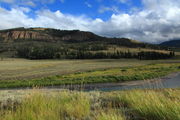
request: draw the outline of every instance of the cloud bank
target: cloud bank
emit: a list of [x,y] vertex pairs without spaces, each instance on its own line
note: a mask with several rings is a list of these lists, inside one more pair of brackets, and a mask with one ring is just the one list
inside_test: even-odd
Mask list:
[[[54,3],[56,1],[54,0],[0,0],[0,2],[7,3],[11,5],[17,5],[15,6],[20,5],[22,5],[32,7],[36,7],[37,4],[41,4],[41,5]],[[64,2],[64,0],[60,0],[60,2]]]
[[[31,9],[24,7],[16,7],[9,10],[0,7],[0,17],[1,21],[0,24],[0,29],[5,29],[15,27],[46,27],[71,30],[72,29],[78,29],[93,32],[97,34],[109,37],[125,37],[142,41],[146,42],[157,43],[171,39],[180,38],[180,0],[142,0],[143,8],[139,10],[134,11],[130,13],[123,13],[117,12],[119,13],[113,14],[106,22],[99,18],[92,19],[85,15],[79,16],[72,15],[63,13],[59,10],[54,12],[47,9],[39,10],[35,12],[35,17],[30,17],[29,12],[31,12]],[[14,0],[8,0],[8,2],[12,2]],[[126,0],[121,0],[124,1]]]

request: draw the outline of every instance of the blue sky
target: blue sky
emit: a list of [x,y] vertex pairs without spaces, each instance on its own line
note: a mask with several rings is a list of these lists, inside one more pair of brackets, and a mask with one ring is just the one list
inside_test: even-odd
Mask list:
[[61,29],[69,30],[76,29],[93,32],[100,35],[110,37],[125,37],[142,41],[146,42],[157,43],[171,39],[180,38],[180,0],[0,0],[0,18],[1,20],[0,25],[0,29],[4,29],[18,27],[47,27]]
[[51,0],[47,2],[43,2],[43,0],[33,0],[30,2],[23,2],[27,0],[0,0],[0,6],[4,8],[9,10],[13,7],[28,7],[32,10],[30,14],[29,13],[29,17],[35,17],[34,11],[35,12],[42,9],[48,9],[52,11],[55,11],[60,10],[62,13],[75,15],[79,16],[80,15],[85,15],[93,19],[97,18],[101,18],[103,20],[108,20],[111,16],[112,14],[125,13],[131,13],[131,11],[135,8],[141,9],[143,7],[141,1],[142,0]]

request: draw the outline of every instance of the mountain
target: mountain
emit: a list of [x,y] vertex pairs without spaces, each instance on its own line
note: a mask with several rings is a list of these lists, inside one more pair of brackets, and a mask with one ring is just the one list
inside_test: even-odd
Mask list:
[[125,38],[110,38],[102,37],[90,32],[81,31],[77,30],[61,30],[46,28],[16,28],[14,29],[0,30],[0,42],[7,43],[18,42],[27,41],[25,42],[32,40],[30,41],[48,42],[68,42],[72,43],[85,42],[96,42],[94,41],[105,42],[111,44],[122,45],[120,46],[137,47],[144,47],[149,45],[152,46],[149,44],[147,44],[133,40],[132,40]]
[[172,40],[164,42],[160,44],[161,46],[174,47],[180,48],[180,39],[175,39],[177,40]]
[[[86,59],[109,58],[138,58],[139,52],[148,52],[146,53],[142,53],[143,57],[145,54],[147,59],[150,55],[153,60],[152,56],[162,56],[159,58],[163,58],[168,57],[169,51],[164,51],[165,47],[160,47],[159,45],[155,45],[141,42],[125,38],[109,38],[100,36],[88,31],[70,30],[62,30],[47,28],[16,28],[12,29],[0,30],[0,56],[11,57],[22,57],[32,59],[51,59],[55,58],[62,59]],[[165,55],[164,56],[163,52],[168,54]],[[154,53],[158,51],[158,54]]]

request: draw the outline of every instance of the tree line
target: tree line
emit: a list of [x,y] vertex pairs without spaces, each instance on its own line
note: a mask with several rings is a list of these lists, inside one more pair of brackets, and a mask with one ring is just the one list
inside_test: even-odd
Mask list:
[[[143,60],[151,60],[162,59],[166,59],[171,58],[175,56],[175,53],[172,51],[168,52],[170,53],[165,53],[152,51],[144,52],[146,51],[139,52],[137,53],[128,51],[124,52],[118,50],[114,50],[113,52],[92,51],[88,51],[83,49],[72,49],[63,47],[46,45],[33,45],[29,46],[25,45],[26,46],[22,46],[17,49],[17,56],[24,58],[31,59],[112,59],[129,58],[133,58]],[[98,48],[94,48],[92,49],[99,50],[97,45],[96,47]],[[100,48],[102,47],[101,45]]]

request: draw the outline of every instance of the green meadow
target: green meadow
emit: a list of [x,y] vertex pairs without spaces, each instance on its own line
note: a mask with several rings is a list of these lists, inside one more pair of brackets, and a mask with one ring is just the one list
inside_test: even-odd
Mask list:
[[[38,78],[51,76],[56,75],[61,75],[73,73],[78,72],[82,72],[92,70],[105,69],[109,68],[122,67],[128,67],[139,66],[149,64],[153,62],[153,61],[141,61],[137,60],[123,59],[115,60],[111,59],[93,60],[34,60],[20,59],[6,58],[2,58],[4,59],[0,60],[0,80],[18,80],[16,79],[22,80],[26,80],[34,78]],[[171,62],[175,60],[167,60],[167,62]],[[154,61],[155,62],[163,62],[161,61]]]
[[[109,83],[129,81],[151,79],[161,77],[167,75],[171,73],[180,71],[180,65],[179,61],[174,60],[164,61],[149,61],[127,60],[120,60],[84,60],[86,61],[80,60],[74,61],[70,60],[58,61],[33,61],[25,60],[9,61],[2,61],[0,70],[2,71],[0,79],[0,88],[7,88],[28,87],[32,87],[36,86],[40,87],[47,86],[70,85],[79,84],[84,85],[82,84],[99,83]],[[11,65],[14,67],[7,67]]]

